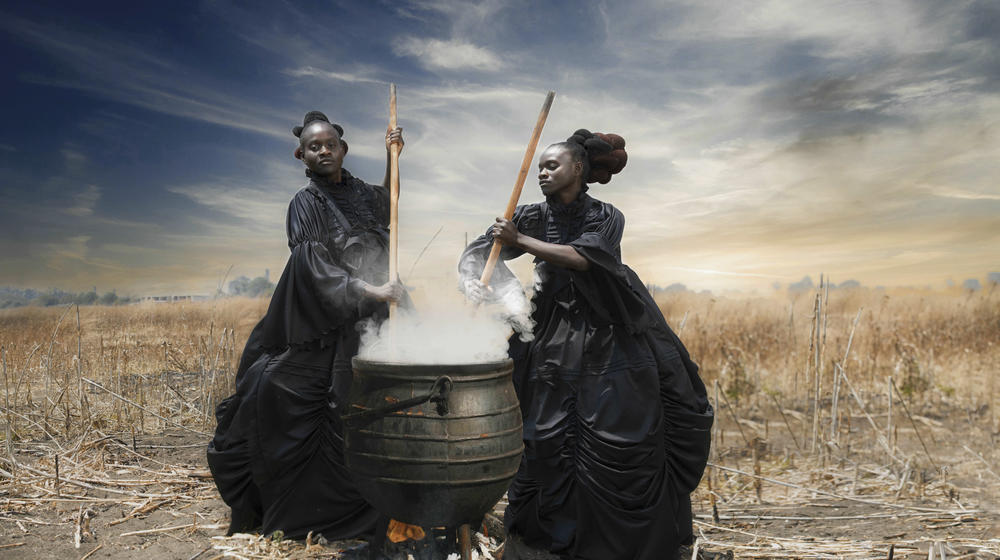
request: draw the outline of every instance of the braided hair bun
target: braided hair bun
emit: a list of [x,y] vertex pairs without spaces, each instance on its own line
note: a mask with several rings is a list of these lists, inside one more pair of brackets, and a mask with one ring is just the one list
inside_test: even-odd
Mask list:
[[331,122],[325,114],[319,111],[309,111],[304,116],[302,125],[293,127],[292,132],[295,137],[300,138],[303,130],[311,124],[315,122],[324,122],[331,125],[337,132],[346,153],[348,149],[348,145],[343,139],[344,131],[341,125]]
[[586,151],[589,168],[589,172],[586,178],[587,183],[597,182],[603,184],[607,184],[613,175],[619,173],[625,166],[627,162],[627,155],[624,138],[616,134],[593,133],[585,129],[578,129],[567,139],[568,143],[579,145]]

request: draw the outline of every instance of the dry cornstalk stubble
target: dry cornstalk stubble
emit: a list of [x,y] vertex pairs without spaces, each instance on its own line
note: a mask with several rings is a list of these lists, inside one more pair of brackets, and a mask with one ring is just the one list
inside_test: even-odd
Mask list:
[[988,374],[1000,365],[1000,347],[996,342],[1000,303],[985,294],[858,290],[834,291],[826,281],[813,292],[762,299],[705,299],[690,292],[659,297],[669,321],[685,317],[685,343],[699,362],[716,411],[710,489],[703,483],[693,497],[700,554],[732,552],[739,558],[886,558],[891,547],[896,558],[924,558],[941,548],[948,559],[958,556],[992,558],[1000,554],[1000,483],[996,468],[1000,457],[994,442],[999,435],[993,412],[997,401]]
[[[699,554],[734,553],[737,558],[887,558],[891,547],[896,558],[987,558],[1000,556],[1000,521],[995,504],[1000,502],[1000,458],[993,372],[1000,370],[1000,299],[984,294],[833,289],[827,284],[811,293],[779,293],[767,298],[729,298],[684,292],[656,294],[670,324],[683,325],[683,340],[698,363],[716,409],[712,463],[693,499]],[[114,307],[31,308],[0,311],[0,366],[4,379],[0,463],[0,551],[27,557],[55,549],[68,556],[132,558],[139,547],[155,558],[253,557],[266,547],[289,558],[329,557],[354,543],[297,543],[251,536],[220,540],[228,515],[204,466],[204,444],[214,428],[213,406],[230,393],[240,350],[267,300],[231,299],[200,303]]]

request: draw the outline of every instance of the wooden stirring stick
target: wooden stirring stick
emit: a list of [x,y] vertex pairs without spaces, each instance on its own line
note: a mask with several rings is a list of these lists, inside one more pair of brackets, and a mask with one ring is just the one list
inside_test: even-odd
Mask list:
[[[532,162],[542,129],[546,120],[555,95],[554,91],[549,91],[544,102],[533,132],[504,215],[505,219],[510,220],[513,216],[522,191],[527,174]],[[491,251],[485,266],[480,280],[484,285],[488,286],[501,251],[501,244],[499,240],[494,239]]]
[[[389,282],[398,280],[398,209],[399,187],[399,145],[393,142],[390,146],[390,215],[389,226],[390,230],[389,243]],[[395,129],[397,125],[396,84],[390,83],[390,107],[389,126],[390,130]],[[389,319],[391,322],[397,312],[397,302],[392,301],[389,308]]]

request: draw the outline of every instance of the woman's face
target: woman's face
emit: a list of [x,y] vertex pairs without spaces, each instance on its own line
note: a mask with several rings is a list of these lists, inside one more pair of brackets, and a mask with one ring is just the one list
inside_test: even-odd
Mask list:
[[339,174],[345,153],[339,134],[332,126],[326,123],[312,123],[301,132],[299,157],[312,172],[318,175],[327,177]]
[[538,180],[542,193],[547,197],[560,194],[579,185],[582,171],[582,162],[573,162],[571,153],[564,146],[554,145],[549,147],[540,155],[538,165],[539,171]]

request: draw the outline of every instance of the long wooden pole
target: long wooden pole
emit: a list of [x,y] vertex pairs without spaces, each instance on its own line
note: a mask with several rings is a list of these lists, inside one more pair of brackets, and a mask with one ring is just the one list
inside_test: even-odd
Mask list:
[[[549,91],[537,120],[510,198],[504,214],[505,219],[510,220],[513,216],[517,204],[519,200],[528,171],[531,165],[541,132],[546,120],[555,95],[554,91]],[[500,241],[495,239],[480,280],[484,285],[488,285],[499,257],[501,248]]]
[[[390,220],[389,226],[390,230],[389,245],[389,282],[396,281],[398,277],[398,209],[399,187],[399,145],[393,142],[390,146]],[[395,129],[397,124],[396,86],[393,82],[390,86],[390,107],[389,126],[390,130]],[[390,321],[395,317],[397,302],[390,302]]]

